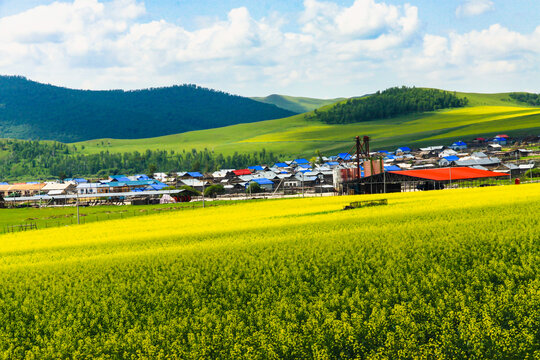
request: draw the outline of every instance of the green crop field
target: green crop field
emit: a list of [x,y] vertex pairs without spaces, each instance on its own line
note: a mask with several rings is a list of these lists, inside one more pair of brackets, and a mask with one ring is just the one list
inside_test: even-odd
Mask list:
[[387,194],[388,205],[342,211],[351,201],[382,198],[378,195],[264,201],[92,223],[0,236],[0,359],[10,359],[354,359],[535,359],[540,353],[539,335],[540,321],[540,217],[540,184],[393,194]]
[[458,93],[470,99],[470,106],[458,109],[444,110],[389,119],[344,125],[331,125],[311,120],[306,120],[302,114],[287,118],[172,135],[155,138],[132,140],[103,139],[77,143],[77,146],[84,146],[84,153],[94,153],[102,151],[117,152],[143,151],[147,149],[173,150],[178,151],[204,148],[228,155],[237,152],[241,153],[257,151],[263,149],[287,156],[312,156],[315,150],[319,150],[324,154],[332,154],[341,150],[349,150],[356,135],[370,135],[373,149],[393,148],[406,145],[413,146],[448,144],[456,140],[469,140],[476,136],[493,136],[502,132],[515,136],[540,133],[540,108],[532,108],[519,105],[506,94],[480,94]]

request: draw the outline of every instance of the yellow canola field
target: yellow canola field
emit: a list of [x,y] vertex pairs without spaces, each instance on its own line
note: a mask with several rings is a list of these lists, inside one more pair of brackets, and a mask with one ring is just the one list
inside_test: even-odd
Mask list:
[[[457,359],[535,359],[540,349],[537,339],[540,320],[540,184],[525,185],[378,195],[258,201],[124,219],[0,236],[0,359]],[[343,211],[343,207],[353,201],[388,198],[388,205]]]
[[[244,203],[240,201],[234,205],[191,210],[122,220],[106,221],[77,226],[69,226],[0,236],[0,268],[23,265],[113,257],[173,251],[204,250],[218,247],[239,246],[260,242],[283,241],[287,239],[327,236],[348,236],[360,232],[369,236],[370,231],[386,227],[410,226],[449,226],[448,222],[473,222],[489,208],[494,206],[499,207],[519,206],[519,217],[537,209],[540,202],[540,184],[512,186],[425,192],[277,200]],[[349,211],[341,211],[350,201],[389,198],[389,205]]]

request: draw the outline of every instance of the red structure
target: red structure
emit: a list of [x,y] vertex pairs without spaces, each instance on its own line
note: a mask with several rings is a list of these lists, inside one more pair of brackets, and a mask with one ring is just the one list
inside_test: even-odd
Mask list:
[[234,170],[233,173],[237,176],[246,175],[250,175],[252,174],[250,170],[248,169],[241,169],[239,170]]
[[509,175],[485,170],[476,169],[468,167],[456,167],[454,168],[441,168],[417,170],[393,171],[388,172],[393,174],[412,177],[422,179],[437,181],[446,181],[463,180],[483,178],[507,176]]

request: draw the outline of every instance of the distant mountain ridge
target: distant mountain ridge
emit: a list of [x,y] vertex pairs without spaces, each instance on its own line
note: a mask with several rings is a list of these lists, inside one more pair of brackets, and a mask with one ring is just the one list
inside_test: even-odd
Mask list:
[[208,129],[243,123],[249,123],[292,116],[294,112],[247,98],[193,85],[185,85],[129,91],[117,90],[96,91],[71,89],[39,83],[17,76],[0,76],[0,138],[37,139],[54,140],[66,142],[81,141],[99,138],[133,139],[153,137],[189,131]]
[[297,113],[302,113],[309,112],[324,106],[329,105],[345,100],[345,98],[325,99],[320,99],[304,97],[296,97],[284,95],[273,94],[265,97],[250,97],[253,99],[264,103],[271,104],[275,105],[281,108]]

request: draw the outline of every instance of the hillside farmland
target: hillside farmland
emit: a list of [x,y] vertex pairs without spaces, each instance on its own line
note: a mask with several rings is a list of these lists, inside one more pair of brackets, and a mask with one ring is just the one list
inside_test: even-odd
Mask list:
[[[400,146],[448,145],[457,140],[469,140],[479,136],[487,137],[502,133],[517,137],[540,133],[540,108],[525,106],[512,100],[508,94],[489,94],[457,93],[469,99],[469,107],[420,113],[380,120],[348,124],[329,124],[310,118],[310,113],[297,115],[287,118],[184,133],[160,137],[134,140],[102,139],[76,143],[77,147],[84,146],[84,153],[143,151],[147,149],[186,151],[207,149],[227,156],[236,153],[251,153],[263,149],[267,151],[286,156],[312,156],[317,149],[326,154],[334,154],[340,151],[346,151],[350,148],[352,139],[357,135],[370,135],[372,149],[386,149],[393,150]],[[323,107],[319,112],[324,112],[327,107]]]
[[343,211],[345,205],[359,199],[378,199],[381,195],[266,201],[172,213],[0,236],[0,352],[3,358],[248,358],[439,358],[532,358],[540,351],[536,340],[540,324],[539,241],[540,184],[384,195],[389,205]]

